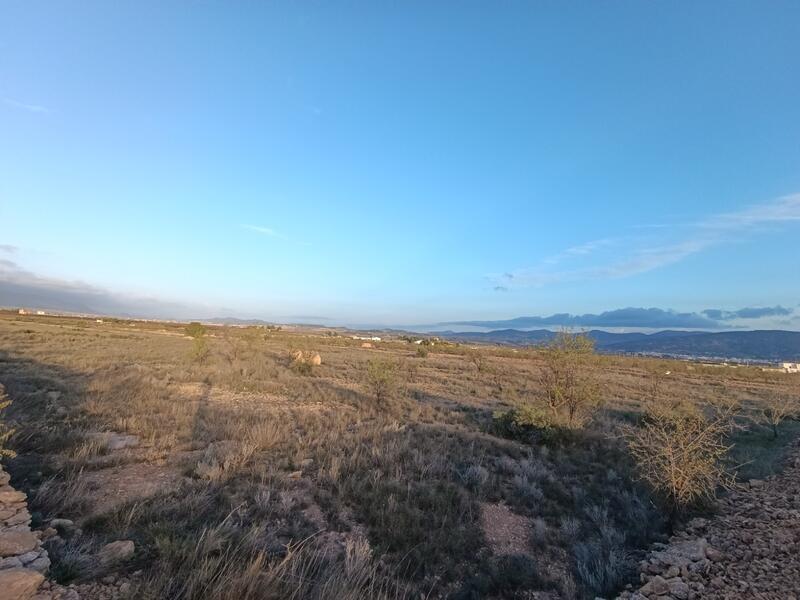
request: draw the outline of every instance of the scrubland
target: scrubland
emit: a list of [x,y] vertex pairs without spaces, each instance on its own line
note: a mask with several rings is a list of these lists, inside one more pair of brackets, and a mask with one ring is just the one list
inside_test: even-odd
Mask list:
[[[710,500],[735,478],[761,478],[779,468],[783,449],[800,430],[797,418],[798,378],[747,368],[709,368],[684,362],[597,355],[591,352],[461,346],[443,343],[421,346],[401,340],[377,342],[372,348],[330,330],[220,327],[190,328],[177,324],[4,315],[0,319],[0,380],[10,401],[3,418],[14,429],[6,444],[17,456],[6,460],[14,485],[28,492],[35,525],[45,526],[58,516],[76,524],[51,544],[52,576],[62,582],[94,580],[107,574],[92,556],[104,542],[133,539],[137,553],[119,572],[142,571],[131,594],[137,598],[458,598],[591,598],[612,595],[635,574],[636,560],[651,541],[662,539],[679,519],[711,509]],[[671,469],[682,454],[697,474],[680,480]],[[697,437],[709,439],[709,446],[696,447]]]

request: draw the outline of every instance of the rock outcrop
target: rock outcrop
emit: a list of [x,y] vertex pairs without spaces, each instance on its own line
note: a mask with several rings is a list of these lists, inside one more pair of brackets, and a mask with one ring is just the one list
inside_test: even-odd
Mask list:
[[34,532],[30,530],[31,516],[28,511],[25,494],[16,490],[9,485],[10,479],[9,474],[0,468],[0,600],[27,600],[34,597],[45,579],[50,563],[47,552],[42,546],[42,532]]
[[667,544],[655,544],[647,559],[640,564],[640,577],[643,584],[638,590],[630,589],[618,597],[627,600],[736,600],[749,598],[763,600],[800,600],[800,445],[796,444],[784,470],[779,474],[766,480],[754,480],[741,486],[719,501],[718,515],[711,519],[694,519]]

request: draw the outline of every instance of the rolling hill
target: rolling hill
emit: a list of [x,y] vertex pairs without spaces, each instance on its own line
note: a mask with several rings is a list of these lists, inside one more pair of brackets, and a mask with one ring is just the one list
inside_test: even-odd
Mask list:
[[[714,332],[666,330],[650,334],[636,332],[628,333],[616,333],[599,330],[592,330],[586,333],[594,339],[598,350],[603,352],[657,355],[775,362],[783,360],[790,361],[800,360],[800,332],[771,330]],[[486,332],[446,332],[440,335],[449,339],[467,342],[477,342],[513,345],[535,345],[545,343],[555,336],[555,332],[543,329],[527,331],[512,329],[504,329]]]

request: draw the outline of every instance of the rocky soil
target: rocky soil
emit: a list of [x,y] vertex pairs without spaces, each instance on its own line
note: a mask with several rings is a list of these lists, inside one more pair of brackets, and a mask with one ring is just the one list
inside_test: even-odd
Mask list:
[[800,600],[800,444],[796,444],[782,473],[765,480],[753,480],[735,490],[719,501],[718,515],[711,519],[694,519],[667,544],[655,544],[647,559],[640,564],[641,588],[624,592],[619,598],[627,600],[736,600],[741,599],[776,600]]
[[[44,544],[64,543],[58,534],[75,526],[67,519],[53,519],[45,529],[35,531],[31,530],[31,516],[28,510],[26,495],[10,486],[10,476],[0,466],[0,600],[115,600],[128,597],[132,586],[131,578],[123,578],[110,574],[104,577],[100,581],[64,587],[45,578],[51,563]],[[110,570],[131,558],[135,551],[134,542],[127,540],[120,540],[104,545],[98,552],[96,558],[98,564]]]
[[30,530],[31,518],[27,506],[25,494],[16,490],[9,485],[10,477],[4,470],[0,469],[0,600],[24,598],[32,598],[45,579],[45,575],[50,565],[48,554],[42,546],[42,539],[52,532],[34,532]]

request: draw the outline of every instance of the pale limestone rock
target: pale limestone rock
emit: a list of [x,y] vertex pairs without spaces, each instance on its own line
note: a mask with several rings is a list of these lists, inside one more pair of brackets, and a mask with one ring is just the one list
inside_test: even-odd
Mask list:
[[12,530],[0,532],[0,557],[20,555],[35,549],[38,545],[38,538],[29,530]]
[[0,600],[28,600],[33,597],[39,587],[44,580],[44,576],[40,573],[30,569],[18,568],[6,569],[0,572]]
[[106,564],[112,564],[122,562],[128,560],[134,555],[135,549],[135,545],[133,541],[129,540],[119,540],[105,545],[99,550],[98,557],[101,563]]

